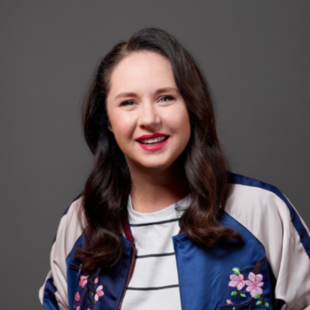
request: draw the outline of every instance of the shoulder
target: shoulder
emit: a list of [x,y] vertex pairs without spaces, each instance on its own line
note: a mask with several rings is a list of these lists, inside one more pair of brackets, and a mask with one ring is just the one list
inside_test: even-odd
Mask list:
[[224,210],[234,219],[241,224],[257,238],[261,242],[265,249],[267,257],[274,257],[277,253],[281,253],[283,242],[291,238],[295,238],[310,258],[309,228],[308,228],[292,204],[284,194],[276,187],[267,183],[251,178],[236,174],[228,173],[228,182],[231,186],[230,193]]
[[228,175],[228,182],[230,185],[230,192],[225,209],[231,216],[244,220],[257,220],[261,217],[267,218],[274,220],[281,218],[284,220],[290,220],[291,216],[295,216],[295,210],[284,195],[280,191],[279,189],[271,185],[255,179],[236,174],[230,173]]
[[301,233],[303,227],[308,230],[305,224],[292,204],[284,194],[276,187],[267,183],[258,180],[229,172],[228,177],[228,182],[231,186],[230,192],[225,209],[230,215],[244,221],[253,221],[258,222],[259,219],[263,218],[267,225],[271,221],[276,221],[287,222],[287,224],[292,225]]
[[54,243],[54,247],[60,250],[64,251],[65,256],[69,255],[76,242],[80,237],[85,227],[85,221],[81,218],[82,212],[83,197],[79,196],[75,199],[74,199],[63,215],[60,221]]
[[46,309],[50,309],[50,304],[54,305],[53,309],[68,309],[67,275],[68,271],[66,262],[68,257],[74,248],[77,241],[80,237],[84,229],[80,223],[80,212],[82,205],[82,197],[78,196],[71,204],[64,213],[60,220],[54,242],[52,243],[50,258],[51,269],[43,285],[40,290],[39,295],[41,302]]

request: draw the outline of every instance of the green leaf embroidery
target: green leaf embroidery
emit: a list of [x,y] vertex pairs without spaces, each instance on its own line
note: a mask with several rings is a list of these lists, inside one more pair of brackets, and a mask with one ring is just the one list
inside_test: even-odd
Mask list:
[[237,291],[233,291],[231,294],[231,296],[233,296],[237,295]]
[[89,276],[88,274],[85,278],[87,279]]
[[267,302],[265,302],[265,306],[268,307],[269,307],[269,303]]
[[259,301],[255,304],[258,305],[262,304],[262,301]]
[[96,305],[96,301],[94,299],[94,305]]
[[233,310],[235,310],[235,307],[233,307]]
[[246,296],[247,295],[243,293],[239,295],[241,295],[241,296],[245,298]]
[[255,298],[255,299],[259,299],[260,297],[260,295],[256,295]]
[[92,292],[91,295],[92,297],[94,294],[94,292]]
[[236,267],[235,266],[232,270],[235,274],[239,274],[240,273],[240,269]]

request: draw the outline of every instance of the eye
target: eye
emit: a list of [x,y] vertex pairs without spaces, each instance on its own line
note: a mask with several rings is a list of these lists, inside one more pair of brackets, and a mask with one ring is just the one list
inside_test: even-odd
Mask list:
[[170,95],[166,95],[166,96],[161,97],[159,101],[166,102],[166,101],[170,101],[176,99],[174,97]]
[[126,101],[121,102],[120,106],[131,106],[135,104],[135,102],[130,100],[126,100]]

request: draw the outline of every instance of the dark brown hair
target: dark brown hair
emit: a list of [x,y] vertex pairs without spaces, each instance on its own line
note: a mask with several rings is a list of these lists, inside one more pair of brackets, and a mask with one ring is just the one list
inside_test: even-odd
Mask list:
[[242,240],[240,234],[221,225],[219,221],[219,208],[225,206],[228,190],[226,167],[226,162],[217,137],[213,105],[205,79],[192,57],[174,37],[160,29],[148,28],[138,32],[127,42],[118,43],[104,58],[97,69],[85,102],[84,117],[84,131],[86,140],[94,156],[94,167],[87,180],[83,194],[83,211],[88,227],[84,233],[87,247],[78,250],[77,256],[85,269],[92,270],[101,265],[107,267],[115,265],[122,256],[122,222],[127,212],[126,208],[128,195],[130,188],[130,176],[128,167],[123,154],[117,144],[113,134],[108,129],[109,122],[106,107],[106,99],[109,89],[109,79],[112,69],[128,54],[141,51],[150,51],[161,54],[170,61],[177,87],[187,106],[190,118],[191,136],[188,144],[182,155],[185,172],[192,199],[191,204],[180,219],[180,227],[191,240],[202,247],[213,247],[219,244],[231,244]]

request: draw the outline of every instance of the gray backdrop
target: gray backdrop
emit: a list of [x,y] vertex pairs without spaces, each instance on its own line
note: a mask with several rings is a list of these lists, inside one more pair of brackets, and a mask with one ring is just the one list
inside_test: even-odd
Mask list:
[[309,38],[310,20],[309,16],[310,2],[306,1],[141,1],[13,1],[1,1],[0,8],[0,63],[1,171],[0,176],[1,188],[1,309],[41,309],[37,296],[37,292],[44,279],[49,268],[49,251],[60,217],[71,201],[81,190],[92,163],[90,154],[83,140],[81,121],[81,104],[93,71],[101,59],[114,44],[127,39],[137,30],[151,26],[160,27],[172,33],[187,47],[197,60],[207,77],[216,105],[219,132],[233,171],[276,185],[289,197],[309,226],[310,222],[308,195],[309,187],[308,176],[310,168],[309,127],[309,105],[310,45]]

